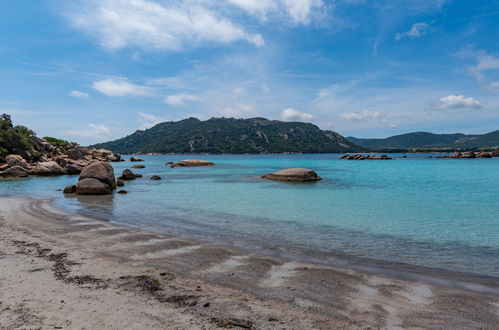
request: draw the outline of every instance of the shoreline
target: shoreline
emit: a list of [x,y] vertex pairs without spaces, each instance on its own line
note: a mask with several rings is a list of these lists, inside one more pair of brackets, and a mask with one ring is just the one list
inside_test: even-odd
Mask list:
[[[207,235],[202,228],[179,230],[170,226],[166,227],[124,222],[108,217],[91,213],[86,211],[76,212],[81,216],[116,225],[157,234],[172,236],[198,244],[214,245],[230,250],[235,250],[251,254],[257,254],[287,260],[291,260],[350,271],[355,271],[365,274],[387,276],[395,279],[416,281],[432,285],[444,286],[455,289],[461,289],[483,293],[499,294],[499,280],[498,276],[413,264],[399,261],[393,261],[363,257],[335,251],[317,251],[296,249],[292,252],[289,248],[278,250],[268,245],[263,245],[253,238],[246,238],[229,241],[227,236],[213,233]],[[61,207],[57,207],[65,212],[72,213],[69,209]],[[50,203],[53,207],[55,199],[51,199]]]
[[[105,222],[55,209],[47,199],[1,197],[0,202],[0,287],[5,294],[0,299],[0,326],[13,326],[22,319],[23,324],[44,327],[57,324],[65,328],[98,327],[115,328],[135,326],[141,328],[213,329],[230,327],[256,329],[285,328],[377,328],[404,327],[492,328],[499,323],[499,293],[485,294],[418,281],[401,279],[269,256],[201,243]],[[65,302],[51,304],[60,298]],[[96,304],[102,307],[103,311],[95,308]]]

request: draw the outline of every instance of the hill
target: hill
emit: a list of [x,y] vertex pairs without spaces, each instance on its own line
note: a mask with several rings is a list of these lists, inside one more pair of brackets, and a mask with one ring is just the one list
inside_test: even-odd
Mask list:
[[247,153],[319,153],[359,152],[365,150],[353,144],[337,133],[330,131],[323,131],[313,124],[298,122],[284,122],[262,118],[241,119],[227,118],[214,118],[204,121],[194,118],[190,118],[176,122],[166,122],[158,124],[148,130],[139,130],[128,136],[117,140],[90,146],[94,148],[105,148],[121,153],[232,153],[238,154]]
[[384,150],[384,151],[396,149],[448,149],[452,150],[483,149],[492,149],[499,146],[499,130],[493,132],[481,135],[467,135],[459,133],[453,134],[436,134],[425,132],[417,132],[398,135],[382,139],[361,139],[353,137],[346,137],[349,141],[360,146],[373,150]]

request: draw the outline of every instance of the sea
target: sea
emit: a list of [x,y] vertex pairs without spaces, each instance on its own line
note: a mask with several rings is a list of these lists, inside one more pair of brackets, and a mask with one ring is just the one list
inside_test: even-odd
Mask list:
[[[126,182],[127,194],[115,194],[108,196],[64,196],[60,189],[77,182],[77,176],[41,177],[0,181],[0,196],[12,196],[52,198],[55,206],[76,214],[82,214],[129,226],[176,235],[203,242],[282,256],[286,256],[328,264],[348,263],[353,264],[371,263],[387,265],[406,265],[459,273],[497,278],[499,274],[499,158],[485,159],[437,159],[434,154],[392,154],[393,160],[342,160],[338,154],[280,154],[276,155],[186,155],[134,156],[144,158],[145,169],[132,169],[145,177]],[[303,167],[315,170],[324,180],[312,183],[284,183],[262,179],[261,175],[292,167]],[[215,162],[215,166],[186,168],[165,166],[166,162],[194,158]],[[116,176],[133,164],[124,156],[127,161],[112,163]],[[158,174],[163,180],[153,181],[148,178]]]

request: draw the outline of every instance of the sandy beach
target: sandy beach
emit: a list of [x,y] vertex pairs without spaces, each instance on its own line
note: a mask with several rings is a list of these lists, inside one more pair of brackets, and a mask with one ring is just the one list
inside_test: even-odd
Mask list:
[[257,329],[412,329],[424,328],[444,329],[495,329],[499,323],[499,297],[496,286],[468,283],[467,290],[445,285],[430,284],[426,281],[411,281],[283,259],[188,241],[156,233],[144,231],[67,213],[53,208],[48,199],[0,198],[0,329],[207,329],[230,328]]

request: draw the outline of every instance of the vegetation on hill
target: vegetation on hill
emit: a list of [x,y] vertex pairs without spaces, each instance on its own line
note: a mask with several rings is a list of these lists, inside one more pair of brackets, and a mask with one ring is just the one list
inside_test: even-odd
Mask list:
[[27,152],[34,156],[35,153],[31,139],[31,138],[35,133],[26,127],[21,125],[14,126],[10,116],[6,114],[2,114],[0,117],[0,161],[4,161],[5,156],[9,154],[15,153],[19,153]]
[[425,150],[444,150],[448,151],[453,150],[493,149],[499,146],[499,131],[481,135],[449,134],[436,134],[424,132],[417,132],[398,135],[382,139],[362,139],[351,137],[346,138],[351,142],[366,148],[379,151],[399,151],[416,150],[420,151]]
[[323,131],[313,124],[298,122],[284,122],[262,118],[241,119],[227,118],[213,118],[205,121],[201,121],[195,118],[189,118],[178,122],[164,122],[146,130],[139,130],[132,134],[123,138],[105,143],[97,144],[90,147],[108,149],[121,153],[234,153],[238,154],[247,153],[321,153],[356,152],[366,150],[353,144],[337,133],[330,131]]
[[62,151],[67,151],[67,150],[78,146],[79,145],[75,142],[68,142],[68,141],[52,137],[47,137],[49,136],[43,138],[43,139],[48,142],[52,145],[58,148]]
[[5,157],[10,154],[20,154],[25,160],[35,161],[39,159],[42,154],[49,152],[40,147],[40,143],[47,143],[61,151],[65,151],[70,148],[77,147],[78,144],[55,138],[49,137],[45,137],[44,140],[37,138],[34,131],[24,126],[20,125],[14,126],[10,115],[6,114],[2,114],[0,117],[0,162],[5,161]]

